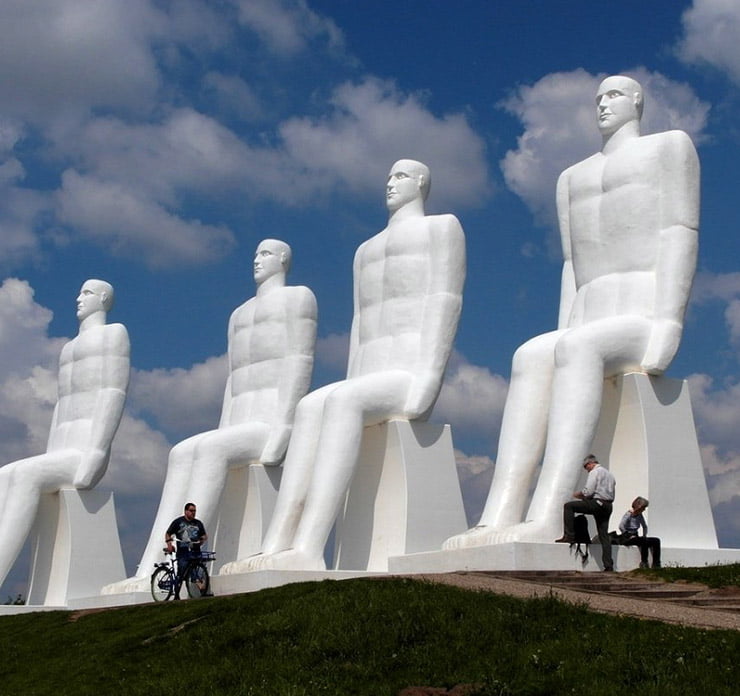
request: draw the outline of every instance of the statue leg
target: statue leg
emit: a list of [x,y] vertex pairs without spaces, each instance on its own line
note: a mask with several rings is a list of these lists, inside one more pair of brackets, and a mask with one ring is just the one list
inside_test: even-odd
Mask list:
[[188,501],[196,502],[199,517],[210,534],[217,518],[219,505],[230,466],[259,460],[260,455],[270,433],[269,425],[265,423],[250,423],[243,425],[226,427],[204,434],[195,445],[192,467],[186,494],[182,504]]
[[262,555],[272,554],[291,547],[311,481],[319,435],[321,431],[325,400],[339,383],[334,383],[310,393],[301,399],[296,409],[293,430],[283,466],[283,472],[275,508],[263,542],[261,555],[255,557],[255,562],[248,567],[260,567]]
[[511,380],[504,411],[493,480],[479,524],[475,528],[446,540],[445,549],[491,544],[491,536],[496,530],[516,524],[522,520],[533,476],[541,460],[545,445],[554,371],[554,356],[557,340],[564,333],[560,331],[537,336],[519,347],[513,356]]
[[162,552],[165,532],[172,520],[182,513],[191,473],[192,463],[196,444],[203,435],[199,434],[180,442],[170,450],[166,476],[158,510],[152,526],[149,538],[134,576],[122,581],[108,585],[102,589],[102,594],[114,594],[138,591],[149,592],[149,579],[155,564],[163,559]]
[[582,460],[589,453],[600,415],[604,378],[638,369],[648,342],[650,327],[649,321],[635,317],[620,317],[591,323],[569,330],[558,339],[555,351],[555,370],[552,389],[552,399],[547,429],[547,442],[540,476],[524,523],[502,530],[495,541],[551,541],[561,534],[562,510],[564,503],[571,499],[582,473]]
[[80,460],[80,452],[76,450],[59,450],[16,462],[5,467],[3,472],[7,485],[6,501],[0,517],[0,528],[6,530],[0,549],[0,584],[4,581],[23,547],[35,521],[42,494],[56,492],[64,486],[71,486]]
[[405,370],[372,374],[350,379],[336,385],[326,396],[312,475],[300,518],[290,549],[261,559],[260,568],[314,570],[325,569],[324,548],[357,466],[364,427],[385,421],[397,414],[402,414],[412,377]]

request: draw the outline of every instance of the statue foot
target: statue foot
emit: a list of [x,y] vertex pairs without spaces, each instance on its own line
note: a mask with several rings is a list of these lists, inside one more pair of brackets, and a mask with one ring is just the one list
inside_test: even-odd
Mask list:
[[562,531],[561,527],[563,523],[559,520],[550,520],[542,519],[527,521],[495,531],[491,536],[489,543],[496,544],[518,542],[532,542],[551,543]]
[[489,538],[497,531],[496,527],[484,525],[479,525],[461,534],[456,535],[446,540],[443,545],[443,550],[451,550],[486,545],[490,544]]
[[319,571],[327,570],[323,558],[316,558],[297,549],[287,549],[279,552],[267,554],[258,554],[239,561],[232,562],[223,566],[220,572],[224,574],[236,574],[261,570],[296,570]]
[[462,534],[449,538],[443,545],[443,550],[451,550],[470,547],[491,545],[516,542],[551,542],[561,531],[559,521],[541,520],[534,520],[504,527],[497,527],[482,525],[473,528]]
[[150,592],[150,577],[146,576],[142,577],[134,576],[118,582],[109,584],[104,586],[101,591],[101,595],[124,594],[134,592]]

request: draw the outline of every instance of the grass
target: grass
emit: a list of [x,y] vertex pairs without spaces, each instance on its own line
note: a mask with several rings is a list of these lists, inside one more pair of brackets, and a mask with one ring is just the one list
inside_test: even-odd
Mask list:
[[702,567],[692,567],[670,566],[659,569],[644,569],[636,570],[634,574],[645,575],[664,580],[668,582],[677,582],[681,581],[704,584],[713,588],[732,586],[740,586],[740,563],[722,565],[714,565]]
[[0,666],[0,694],[6,696],[128,694],[266,695],[305,696],[328,694],[381,696],[397,694],[410,685],[450,688],[458,684],[477,684],[469,694],[506,696],[587,693],[592,696],[638,690],[641,695],[734,694],[740,678],[740,632],[699,630],[628,618],[600,615],[553,598],[522,600],[403,579],[386,578],[296,584],[245,595],[133,607],[76,616],[73,612],[52,612],[0,617],[4,651]]

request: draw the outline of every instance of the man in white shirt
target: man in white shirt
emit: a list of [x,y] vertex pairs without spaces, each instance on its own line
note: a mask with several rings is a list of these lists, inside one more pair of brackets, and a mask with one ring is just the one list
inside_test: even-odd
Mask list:
[[589,454],[584,460],[583,467],[589,472],[584,489],[573,493],[573,497],[577,499],[563,504],[563,522],[564,532],[562,537],[555,542],[564,543],[575,543],[574,521],[576,513],[580,513],[593,515],[596,524],[599,540],[602,547],[602,560],[605,571],[613,571],[613,563],[611,549],[611,543],[608,532],[608,526],[615,494],[615,480],[613,475],[601,466],[593,454]]

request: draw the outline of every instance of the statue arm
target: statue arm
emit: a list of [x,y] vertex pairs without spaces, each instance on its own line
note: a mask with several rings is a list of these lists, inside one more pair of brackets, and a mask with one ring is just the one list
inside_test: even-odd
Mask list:
[[130,345],[128,335],[124,326],[120,324],[106,326],[104,341],[101,351],[103,385],[97,392],[91,427],[90,438],[85,449],[73,483],[76,488],[92,488],[102,477],[106,471],[112,440],[117,430],[123,413],[129,379],[130,365]]
[[231,413],[232,391],[231,383],[232,381],[232,372],[233,368],[232,361],[231,348],[234,329],[234,325],[236,309],[230,317],[227,332],[227,369],[228,373],[224,392],[221,414],[218,427],[221,428],[230,425]]
[[278,411],[272,425],[270,434],[260,456],[261,463],[268,465],[278,465],[285,455],[291,434],[296,407],[299,401],[308,391],[310,384],[313,367],[317,325],[317,303],[314,295],[308,288],[302,287],[290,288],[291,295],[286,302],[286,330],[287,344],[286,353],[281,362],[278,401]]
[[666,370],[678,350],[683,328],[684,317],[695,272],[698,250],[699,200],[699,164],[695,149],[688,136],[680,131],[666,133],[666,139],[660,159],[661,169],[661,219],[658,234],[658,248],[655,275],[655,299],[652,328],[641,366],[644,371],[651,374],[661,374]]
[[558,321],[558,329],[564,329],[568,326],[576,291],[576,286],[572,260],[569,215],[569,170],[565,170],[560,176],[557,183],[556,200],[563,258],[563,266],[561,276],[561,286]]
[[429,248],[430,256],[430,281],[428,295],[424,302],[420,342],[420,361],[412,380],[404,407],[404,414],[410,418],[422,418],[432,409],[440,390],[445,368],[453,346],[462,306],[462,294],[466,271],[466,255],[464,234],[458,219],[451,215],[429,218],[432,226]]
[[359,373],[359,366],[355,363],[359,359],[360,327],[360,312],[359,289],[359,282],[361,271],[361,259],[365,245],[364,242],[358,249],[355,255],[353,263],[353,316],[350,334],[349,348],[347,370],[347,378]]

